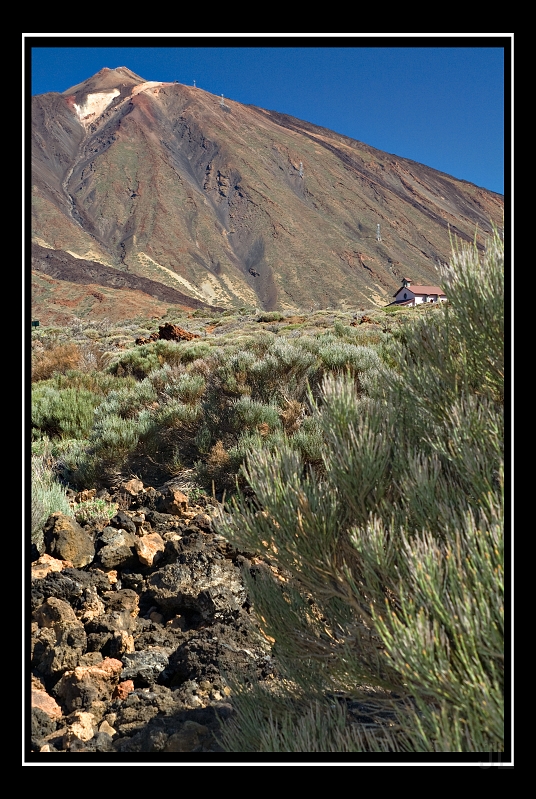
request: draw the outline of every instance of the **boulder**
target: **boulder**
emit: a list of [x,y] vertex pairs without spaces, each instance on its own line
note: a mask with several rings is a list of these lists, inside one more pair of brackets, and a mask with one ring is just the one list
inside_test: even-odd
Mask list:
[[43,579],[52,572],[59,572],[68,567],[73,567],[73,564],[67,560],[60,560],[45,553],[32,563],[31,570],[31,580]]
[[31,584],[31,601],[32,609],[36,609],[40,605],[49,597],[55,597],[63,600],[71,605],[71,607],[81,608],[85,601],[86,591],[94,589],[98,592],[109,590],[111,585],[110,573],[106,574],[92,565],[91,570],[84,571],[66,566],[59,572],[51,571],[46,577],[33,580]]
[[205,741],[207,741],[211,736],[210,730],[205,726],[190,720],[186,720],[179,731],[169,736],[163,749],[164,752],[189,752],[193,751]]
[[118,511],[118,513],[110,519],[110,527],[123,530],[129,533],[136,534],[137,528],[135,524],[132,520],[132,517],[124,511]]
[[50,718],[54,720],[61,718],[62,714],[61,708],[57,703],[54,698],[49,695],[43,687],[39,688],[33,684],[31,692],[31,708],[38,708]]
[[39,627],[58,628],[69,625],[77,625],[81,626],[74,611],[68,603],[60,599],[53,597],[49,597],[43,604],[32,613],[32,618],[38,623]]
[[93,666],[80,666],[65,672],[54,689],[54,693],[68,713],[78,710],[89,710],[94,703],[99,700],[109,701],[119,680],[123,665],[118,659],[106,658],[100,664]]
[[195,334],[185,330],[178,326],[168,322],[167,322],[160,326],[158,333],[153,333],[147,338],[140,337],[134,341],[137,345],[150,343],[157,340],[180,341],[189,341],[195,339],[200,338],[199,334]]
[[80,621],[84,624],[102,615],[105,610],[105,606],[104,602],[98,594],[96,587],[92,585],[84,589],[82,602],[82,606],[78,614]]
[[116,698],[122,700],[126,699],[130,693],[134,691],[134,684],[132,680],[126,680],[119,683],[118,684],[115,689],[112,698]]
[[75,613],[68,603],[56,598],[50,597],[32,613],[32,617],[39,627],[34,632],[32,640],[32,660],[36,665],[36,673],[46,678],[60,676],[64,671],[76,667],[87,646],[87,637],[83,626],[77,618]]
[[122,484],[121,488],[125,492],[131,496],[136,497],[143,489],[143,482],[136,478],[134,478]]
[[121,675],[121,680],[132,680],[145,685],[149,685],[157,680],[160,674],[168,666],[168,657],[164,650],[153,649],[123,654],[122,658],[123,668]]
[[49,517],[44,529],[44,537],[47,554],[64,561],[68,561],[76,568],[84,567],[93,561],[95,550],[92,539],[74,519],[60,512],[56,512]]
[[44,711],[38,706],[32,706],[31,715],[30,731],[32,747],[34,751],[53,751],[49,748],[47,749],[43,748],[49,745],[45,742],[47,738],[54,735],[57,725],[56,719],[51,717],[48,713]]
[[171,484],[166,484],[159,490],[157,507],[160,512],[177,516],[181,516],[188,508],[188,497],[179,489]]
[[139,559],[142,564],[146,566],[151,566],[157,563],[161,557],[165,547],[164,539],[157,533],[150,533],[137,539],[135,547]]
[[75,711],[70,717],[68,721],[69,725],[68,731],[65,737],[68,739],[63,743],[68,745],[72,740],[73,737],[77,738],[82,741],[89,741],[94,735],[96,731],[96,719],[91,713],[82,711]]
[[97,546],[104,544],[98,551],[98,558],[105,569],[129,568],[135,566],[138,562],[138,560],[135,549],[138,537],[134,534],[136,529],[133,523],[134,533],[121,528],[118,529],[110,526],[105,528],[97,540]]
[[246,591],[239,571],[230,561],[222,559],[211,562],[200,552],[197,557],[188,563],[171,563],[157,570],[147,579],[148,593],[158,607],[162,608],[167,614],[174,615],[186,609],[197,612],[207,621],[230,619],[240,610],[246,599]]

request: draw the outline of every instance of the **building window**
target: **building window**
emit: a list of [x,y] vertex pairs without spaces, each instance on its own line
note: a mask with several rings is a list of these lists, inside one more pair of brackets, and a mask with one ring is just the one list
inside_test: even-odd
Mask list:
[[407,293],[404,293],[404,299],[407,299]]

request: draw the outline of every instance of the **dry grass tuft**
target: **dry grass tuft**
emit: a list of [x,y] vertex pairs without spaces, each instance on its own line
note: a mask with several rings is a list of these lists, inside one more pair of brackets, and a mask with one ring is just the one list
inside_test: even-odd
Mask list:
[[56,344],[47,350],[32,352],[32,367],[31,378],[32,382],[36,382],[48,379],[55,373],[64,373],[69,370],[77,368],[82,360],[82,354],[78,345],[72,343]]
[[295,432],[299,429],[304,410],[304,406],[297,400],[288,400],[285,409],[280,411],[279,414],[280,418],[286,433],[289,434]]
[[217,473],[227,468],[229,464],[230,460],[229,456],[223,445],[222,441],[220,439],[211,449],[207,458],[207,464],[208,468],[211,473]]

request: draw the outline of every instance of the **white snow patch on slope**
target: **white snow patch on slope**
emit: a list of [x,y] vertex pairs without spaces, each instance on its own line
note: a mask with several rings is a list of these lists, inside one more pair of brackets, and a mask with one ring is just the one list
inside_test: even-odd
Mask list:
[[165,84],[161,82],[153,81],[148,81],[141,84],[139,84],[132,89],[132,96],[136,95],[142,91],[151,88],[164,85],[168,85],[170,84]]
[[74,104],[74,108],[82,124],[86,126],[92,123],[96,117],[100,116],[116,96],[120,94],[119,89],[114,89],[110,92],[91,94],[87,95],[85,103],[81,105]]

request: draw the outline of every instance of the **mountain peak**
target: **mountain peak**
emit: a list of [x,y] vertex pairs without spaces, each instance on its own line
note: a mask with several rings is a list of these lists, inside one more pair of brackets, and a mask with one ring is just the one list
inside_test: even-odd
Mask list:
[[[472,243],[478,226],[478,247],[482,248],[492,220],[499,225],[504,213],[502,197],[417,163],[281,113],[244,105],[180,83],[147,80],[123,66],[104,69],[60,95],[41,95],[34,98],[32,168],[34,197],[33,240],[46,249],[65,252],[76,259],[57,281],[58,313],[65,319],[66,307],[102,315],[110,306],[98,297],[112,287],[141,292],[140,302],[153,302],[155,282],[194,300],[222,307],[259,307],[268,311],[389,304],[402,276],[409,273],[417,285],[437,284],[437,263],[449,260],[451,234]],[[37,271],[50,273],[51,258],[38,260]],[[76,273],[87,288],[83,294],[71,275]],[[108,267],[111,272],[87,266],[89,262]],[[106,290],[95,290],[97,277]],[[132,275],[150,282],[131,282]]]
[[105,67],[91,77],[81,83],[71,87],[62,93],[65,96],[74,96],[78,102],[80,94],[91,94],[134,87],[139,84],[145,82],[145,79],[123,66],[112,69]]

